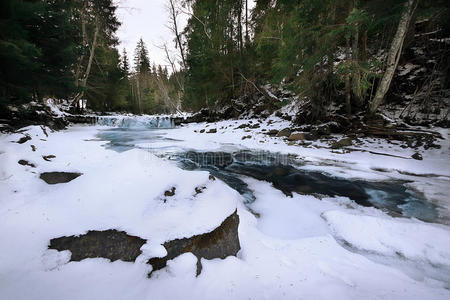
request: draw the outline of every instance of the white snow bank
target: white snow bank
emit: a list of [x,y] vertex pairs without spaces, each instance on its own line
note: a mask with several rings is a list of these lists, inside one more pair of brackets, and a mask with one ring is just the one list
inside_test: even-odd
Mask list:
[[[33,126],[25,129],[33,139],[23,144],[14,143],[22,134],[1,136],[0,143],[0,199],[0,273],[4,275],[10,272],[16,275],[46,268],[39,257],[45,254],[50,239],[56,237],[82,234],[90,230],[117,229],[150,240],[144,249],[144,257],[159,252],[163,242],[177,238],[187,237],[211,231],[220,225],[224,219],[235,211],[239,194],[220,181],[210,181],[208,172],[190,172],[182,170],[145,151],[136,149],[119,154],[101,147],[103,143],[91,139],[94,133],[91,128],[83,127],[50,134],[47,138],[40,127]],[[39,174],[47,171],[60,171],[79,172],[84,174],[69,183],[53,185],[49,185],[39,178]],[[17,163],[20,158],[36,164],[36,168],[21,165]],[[164,197],[164,191],[176,188],[174,197]],[[51,154],[57,156],[51,161],[45,161],[42,156]],[[201,194],[196,195],[195,187],[207,187]],[[31,145],[35,145],[37,151],[32,151]],[[45,265],[52,264],[47,260]],[[54,260],[62,260],[58,256]]]
[[429,224],[416,220],[381,217],[353,214],[341,211],[328,211],[323,214],[329,225],[336,236],[359,250],[368,251],[387,256],[399,256],[411,260],[419,261],[424,260],[436,266],[442,265],[446,266],[450,266],[450,228],[446,226],[433,224]]
[[[45,99],[45,104],[51,111],[54,115],[60,117],[65,115],[65,113],[60,109],[60,105],[56,104],[55,100],[51,98]],[[66,105],[67,107],[67,104]]]
[[[241,203],[241,197],[219,180],[211,181],[207,172],[188,172],[143,150],[132,150],[120,154],[102,147],[106,142],[95,139],[96,127],[78,127],[52,134],[47,128],[48,138],[40,127],[28,127],[27,132],[33,139],[23,144],[14,143],[24,134],[0,135],[0,298],[9,299],[293,299],[360,299],[370,297],[377,299],[449,299],[448,283],[425,278],[418,281],[392,266],[378,263],[341,246],[331,234],[340,224],[351,233],[371,224],[364,215],[376,210],[361,208],[346,198],[325,198],[321,200],[311,196],[286,197],[266,182],[245,179],[258,198],[251,208],[261,216],[257,218]],[[146,278],[151,268],[146,262],[149,257],[164,255],[163,241],[209,231],[216,227],[237,207],[240,218],[239,235],[241,250],[236,257],[202,261],[203,269],[199,277],[195,277],[195,257],[188,252],[168,262],[168,266]],[[111,229],[123,230],[149,240],[134,264],[118,261],[112,263],[105,259],[86,259],[80,262],[68,262],[70,252],[47,250],[49,239],[65,235],[80,234],[90,230]],[[174,129],[167,137],[178,136],[182,142],[166,141],[191,148],[222,149],[229,141],[237,149],[245,130],[227,131],[219,126],[238,126],[242,121],[218,124],[218,134],[200,135],[192,130],[204,128],[205,124]],[[358,167],[355,162],[366,159],[364,155],[349,158],[321,149],[297,149],[257,133],[256,138],[245,140],[244,148],[262,144],[267,149],[313,156],[312,161],[333,163],[342,169],[349,167],[368,174],[370,162]],[[448,261],[445,235],[440,229],[448,231],[447,227],[430,225],[434,230],[425,231],[421,222],[411,221],[413,230],[423,233],[413,246],[417,249],[426,249],[434,261]],[[39,174],[48,171],[76,171],[84,174],[67,184],[49,185],[39,179]],[[407,240],[401,234],[403,219],[391,219],[380,212],[383,233],[388,235],[393,227],[393,238],[402,239],[397,248],[406,247]],[[372,247],[369,234],[383,241],[392,242],[375,230],[355,237],[355,243],[368,244],[367,248]],[[412,259],[422,259],[421,251],[404,249]],[[35,164],[36,168],[19,165],[18,159],[25,159]],[[357,211],[351,226],[344,226],[347,216]],[[175,197],[164,197],[164,191],[176,187]],[[52,154],[57,157],[48,162],[41,157]],[[203,193],[195,195],[195,187],[204,187]],[[445,242],[436,249],[435,237]],[[266,127],[283,128],[283,122]]]

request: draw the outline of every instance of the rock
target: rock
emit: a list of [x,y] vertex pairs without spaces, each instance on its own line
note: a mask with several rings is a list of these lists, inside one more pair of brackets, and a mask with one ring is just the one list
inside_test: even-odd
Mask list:
[[199,194],[203,193],[203,191],[207,188],[204,186],[200,187],[195,187],[195,193],[194,197],[195,196]]
[[212,175],[209,175],[209,180],[214,181],[217,179]]
[[200,132],[200,133],[204,133],[205,131],[205,129],[201,129]]
[[293,122],[293,116],[289,115],[284,115],[283,119],[284,119],[291,122],[292,120]]
[[22,144],[32,139],[29,135],[25,135],[25,136],[19,139],[19,141],[17,141],[17,143]]
[[289,128],[285,128],[281,130],[275,135],[278,137],[289,137],[291,134],[291,130]]
[[29,162],[25,160],[20,160],[17,162],[21,165],[25,166],[29,166],[33,168],[37,167],[32,163]]
[[336,149],[348,146],[350,146],[354,143],[353,142],[351,138],[344,138],[338,141],[333,143],[331,146],[332,149]]
[[419,160],[423,160],[423,158],[421,154],[417,152],[415,153],[411,156],[413,159]]
[[242,140],[249,139],[253,136],[249,135],[246,135],[248,136],[244,136],[243,135]]
[[42,130],[46,137],[49,137],[45,127],[44,126],[40,126],[41,130]]
[[267,134],[267,135],[272,136],[276,136],[278,134],[278,130],[274,129],[272,129],[268,131]]
[[50,161],[54,158],[56,158],[56,156],[54,155],[48,155],[46,156],[42,156],[44,160],[49,161]]
[[71,181],[82,175],[82,173],[61,172],[48,172],[40,174],[40,178],[43,180],[48,184],[55,184],[66,183]]
[[209,130],[205,133],[217,133],[217,129],[215,128]]
[[34,145],[30,145],[30,147],[31,147],[33,152],[37,151],[36,150],[36,146]]
[[100,257],[108,259],[112,261],[120,260],[130,262],[134,261],[141,253],[140,249],[147,241],[138,237],[127,235],[126,232],[114,230],[107,230],[105,231],[89,231],[88,233],[78,236],[72,236],[56,238],[50,241],[49,249],[54,249],[59,251],[70,250],[72,254],[70,261],[80,261],[87,258],[96,258]]
[[170,190],[166,190],[164,193],[164,196],[169,197],[173,197],[175,195],[176,187],[172,187]]
[[312,133],[318,136],[328,135],[332,132],[331,131],[330,127],[327,124],[323,125],[317,126],[311,129],[311,133]]
[[304,135],[304,139],[307,140],[313,141],[318,139],[318,136],[316,134],[312,133],[305,133]]
[[152,265],[153,269],[149,276],[150,277],[152,273],[165,267],[168,261],[184,253],[190,252],[197,257],[197,276],[201,273],[202,267],[201,262],[201,258],[210,259],[219,258],[223,259],[229,256],[235,256],[240,249],[240,244],[238,236],[239,217],[236,210],[232,215],[225,219],[221,225],[211,232],[187,238],[173,240],[167,242],[163,245],[167,251],[167,256],[160,258],[157,257],[149,259],[148,264]]
[[242,129],[246,128],[250,126],[249,124],[244,124],[246,123],[242,124],[235,128],[236,129]]
[[304,140],[304,134],[302,133],[293,133],[295,134],[291,134],[288,138],[289,141],[297,141]]
[[72,123],[79,124],[96,124],[97,122],[97,117],[93,116],[79,115],[67,115],[66,118],[66,120]]

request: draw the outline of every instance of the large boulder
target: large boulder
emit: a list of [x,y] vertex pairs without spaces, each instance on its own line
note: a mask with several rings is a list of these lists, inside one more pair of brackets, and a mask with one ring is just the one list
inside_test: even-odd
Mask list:
[[122,231],[112,230],[107,230],[105,231],[89,231],[88,233],[78,236],[68,236],[52,239],[50,242],[49,249],[54,249],[59,251],[70,250],[72,254],[70,261],[80,261],[87,258],[98,258],[100,257],[108,259],[112,261],[120,260],[129,262],[134,261],[141,253],[140,249],[147,241],[135,236],[131,236]]
[[305,139],[303,138],[305,138],[303,133],[294,133],[292,134],[288,137],[289,142],[290,141],[300,141]]
[[[85,234],[77,236],[67,236],[51,239],[48,248],[60,251],[71,250],[71,257],[70,261],[80,261],[87,258],[105,258],[113,261],[120,260],[130,262],[135,261],[138,256],[141,255],[141,248],[147,241],[139,237],[129,235],[125,232],[111,229],[103,231],[89,231]],[[201,258],[210,259],[220,258],[223,259],[229,256],[235,256],[240,249],[240,244],[238,235],[239,217],[236,210],[234,213],[224,220],[220,226],[208,233],[196,235],[189,238],[178,239],[166,242],[163,246],[167,249],[167,256],[159,258],[151,258],[148,262],[153,268],[152,272],[164,268],[168,261],[184,253],[191,252],[198,258],[197,267],[197,275],[199,275],[202,269]]]
[[278,137],[289,137],[291,134],[291,130],[289,128],[285,128],[281,130],[275,135]]
[[343,138],[338,141],[334,142],[331,146],[332,149],[338,149],[343,147],[352,146],[353,142],[351,138]]
[[46,182],[48,184],[55,184],[66,183],[71,181],[82,175],[82,173],[61,172],[46,172],[41,174],[40,173],[40,178]]
[[240,249],[240,244],[238,235],[239,217],[236,210],[232,215],[225,219],[221,225],[211,232],[187,238],[173,240],[167,242],[163,245],[167,251],[167,255],[161,258],[157,257],[149,260],[148,263],[152,265],[153,269],[149,276],[155,271],[164,268],[168,261],[184,253],[190,252],[197,257],[197,276],[201,273],[202,267],[201,262],[201,258],[210,259],[219,258],[223,259],[229,256],[235,256]]
[[411,156],[413,159],[419,160],[423,160],[423,158],[421,154],[417,152],[415,153]]

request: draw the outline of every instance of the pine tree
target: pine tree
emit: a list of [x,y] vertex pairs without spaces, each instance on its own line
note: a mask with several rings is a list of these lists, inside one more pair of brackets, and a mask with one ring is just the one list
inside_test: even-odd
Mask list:
[[140,38],[135,49],[134,62],[134,67],[136,72],[140,74],[147,74],[150,70],[150,63],[148,51],[146,46],[142,38]]
[[123,50],[121,60],[121,68],[127,78],[129,76],[130,72],[128,57],[127,52],[125,48],[123,48]]
[[46,96],[53,96],[64,97],[73,91],[72,67],[76,59],[76,54],[73,50],[76,42],[75,26],[71,13],[72,1],[67,0],[55,1],[30,1],[8,0],[1,3],[0,35],[0,101],[4,103],[20,101],[29,101],[33,98],[38,100]]

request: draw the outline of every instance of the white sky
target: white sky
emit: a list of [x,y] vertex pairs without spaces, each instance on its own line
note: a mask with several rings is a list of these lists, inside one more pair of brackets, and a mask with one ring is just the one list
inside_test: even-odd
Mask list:
[[[118,16],[122,24],[117,33],[121,43],[119,46],[120,53],[122,53],[122,49],[126,48],[131,65],[133,64],[134,50],[139,39],[142,37],[149,51],[149,55],[151,63],[166,65],[166,56],[163,50],[159,49],[157,46],[161,45],[165,42],[174,51],[176,52],[172,34],[166,26],[168,26],[169,17],[168,12],[165,7],[167,0],[119,0]],[[181,29],[185,26],[185,16],[180,15],[179,18]]]
[[[119,18],[122,24],[117,33],[121,43],[119,46],[120,53],[122,53],[122,49],[126,48],[131,65],[133,65],[134,50],[139,39],[142,37],[149,51],[149,55],[151,63],[167,65],[166,56],[164,50],[157,48],[166,42],[168,46],[173,52],[174,56],[178,54],[173,41],[174,37],[170,30],[167,28],[169,20],[169,13],[166,8],[167,0],[116,0],[119,6],[118,13]],[[187,20],[188,16],[182,13],[178,18],[179,31],[183,30]],[[249,0],[249,10],[255,5],[254,0]]]

